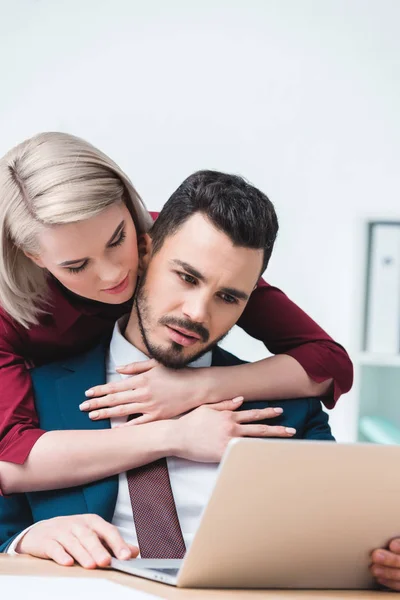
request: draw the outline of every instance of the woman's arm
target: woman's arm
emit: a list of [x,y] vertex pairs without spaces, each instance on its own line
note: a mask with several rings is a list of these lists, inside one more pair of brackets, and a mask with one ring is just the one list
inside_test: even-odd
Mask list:
[[279,401],[288,399],[320,396],[324,397],[330,392],[332,385],[332,378],[320,383],[314,381],[297,361],[289,355],[280,355],[261,360],[253,363],[249,363],[228,367],[215,367],[207,369],[197,369],[193,376],[193,385],[202,388],[209,402],[218,402],[224,397],[228,398],[235,394],[234,390],[248,401],[252,401],[261,399]]
[[[340,395],[349,391],[353,382],[353,365],[345,349],[331,338],[325,331],[279,289],[268,284],[261,278],[247,305],[238,325],[254,338],[262,341],[272,354],[289,356],[297,361],[279,360],[274,357],[263,360],[243,368],[231,367],[222,373],[210,372],[210,377],[208,394],[216,401],[230,396],[233,389],[243,376],[253,378],[246,381],[247,388],[232,395],[243,394],[246,400],[253,400],[261,397],[267,399],[275,398],[280,399],[307,396],[324,396],[324,403],[329,408],[333,408]],[[159,212],[150,212],[153,220],[157,219]],[[219,385],[223,388],[218,391]]]
[[172,442],[167,421],[149,424],[152,429],[132,431],[121,429],[97,431],[56,431],[46,432],[40,428],[35,406],[31,376],[21,352],[23,341],[21,332],[5,318],[0,321],[0,493],[6,494],[45,489],[53,489],[72,486],[100,479],[155,460],[170,453]]
[[28,458],[22,466],[0,461],[0,483],[5,494],[71,487],[84,484],[126,471],[152,462],[162,457],[173,456],[200,462],[219,462],[227,445],[232,438],[253,436],[289,438],[296,433],[295,429],[283,426],[265,425],[257,426],[257,422],[277,417],[280,413],[270,406],[261,410],[235,411],[242,404],[243,398],[196,409],[178,419],[161,420],[129,428],[120,427],[102,430],[50,431],[41,436],[32,449]]
[[[318,325],[280,290],[261,280],[253,293],[238,324],[253,337],[264,342],[269,351],[276,355],[286,355],[293,358],[302,368],[309,380],[310,388],[306,395],[330,394],[325,397],[324,402],[328,408],[332,408],[341,394],[349,391],[353,381],[353,368],[351,360],[343,347],[336,342]],[[299,371],[299,392],[291,397],[299,396],[303,393],[302,378]],[[313,385],[322,383],[326,385],[313,394]],[[286,385],[284,376],[278,384],[279,389],[284,388]],[[269,394],[270,387],[267,378],[265,384],[265,391]]]
[[172,453],[173,449],[173,441],[170,433],[171,421],[164,420],[151,423],[135,429],[122,428],[98,430],[66,431],[47,431],[39,438],[31,449],[28,457],[22,465],[9,462],[0,462],[0,486],[3,494],[66,488],[99,480],[157,460]]
[[346,351],[337,343],[281,291],[260,280],[238,324],[255,338],[262,340],[268,349],[276,355],[254,363],[232,366],[195,369],[170,370],[158,364],[154,360],[128,365],[119,372],[132,376],[119,382],[95,387],[82,409],[89,412],[89,416],[97,420],[120,415],[144,413],[136,422],[144,423],[159,419],[170,418],[202,404],[216,402],[239,395],[244,396],[245,401],[264,399],[279,401],[292,398],[321,396],[327,408],[332,408],[341,394],[350,390],[353,378],[353,367]]

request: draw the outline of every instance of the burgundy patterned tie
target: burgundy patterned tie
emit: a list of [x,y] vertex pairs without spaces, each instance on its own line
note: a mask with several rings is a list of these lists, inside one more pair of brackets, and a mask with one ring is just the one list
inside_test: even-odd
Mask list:
[[128,485],[140,552],[142,558],[183,558],[186,550],[179,522],[174,499],[172,492],[166,459],[162,458],[147,465],[128,471],[127,475]]

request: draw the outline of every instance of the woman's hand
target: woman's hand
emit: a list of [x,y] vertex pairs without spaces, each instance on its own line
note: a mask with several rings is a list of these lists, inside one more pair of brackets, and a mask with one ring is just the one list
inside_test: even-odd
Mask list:
[[195,408],[202,403],[199,392],[206,379],[198,376],[201,369],[190,368],[175,370],[164,367],[154,360],[155,359],[134,363],[117,368],[119,373],[130,376],[118,381],[94,387],[86,391],[87,400],[80,405],[81,411],[89,411],[89,417],[94,420],[138,414],[143,415],[129,422],[129,424],[141,424],[156,420],[172,418]]

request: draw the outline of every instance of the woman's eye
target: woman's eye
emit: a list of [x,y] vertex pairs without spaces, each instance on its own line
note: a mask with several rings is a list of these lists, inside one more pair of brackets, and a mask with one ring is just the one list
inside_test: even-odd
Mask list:
[[81,265],[82,266],[76,267],[67,267],[68,271],[72,273],[77,273],[81,272],[86,268],[87,264],[87,262],[86,262]]
[[125,239],[126,237],[126,232],[124,231],[122,231],[120,237],[114,242],[110,244],[109,243],[109,247],[116,247],[121,245]]

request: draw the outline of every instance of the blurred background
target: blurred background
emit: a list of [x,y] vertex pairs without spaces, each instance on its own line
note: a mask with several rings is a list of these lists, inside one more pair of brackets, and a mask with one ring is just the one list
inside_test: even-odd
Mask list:
[[[373,393],[374,408],[366,410],[378,415],[390,395],[391,409],[400,412],[400,363],[397,356],[371,358],[362,343],[367,247],[367,220],[400,220],[400,34],[400,3],[396,0],[81,0],[0,0],[0,154],[32,134],[46,130],[60,130],[84,137],[110,155],[128,173],[150,209],[159,210],[177,185],[195,169],[213,168],[242,174],[265,192],[275,204],[280,220],[280,235],[265,279],[283,290],[351,353],[356,369],[356,384],[331,414],[333,430],[339,441],[354,441],[358,435],[360,404],[368,393]],[[235,330],[227,342],[230,349],[252,361],[267,355],[263,346]]]

